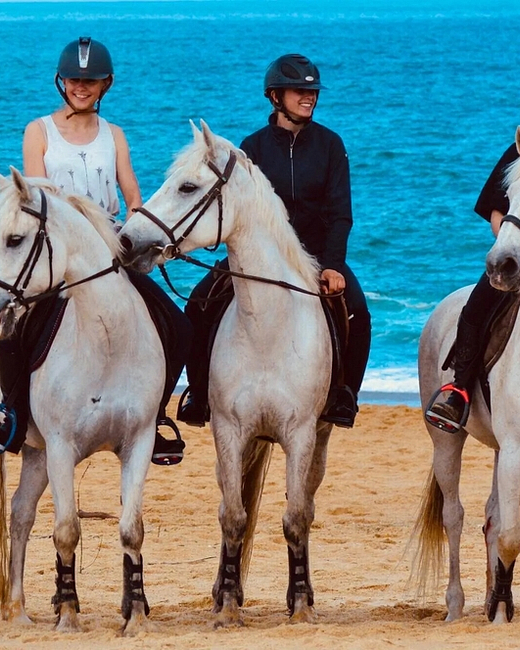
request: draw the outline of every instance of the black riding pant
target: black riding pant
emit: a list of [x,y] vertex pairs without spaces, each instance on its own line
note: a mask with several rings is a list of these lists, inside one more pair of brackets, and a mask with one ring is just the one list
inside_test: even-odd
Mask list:
[[483,336],[483,329],[488,325],[496,310],[507,294],[491,286],[488,276],[484,273],[472,291],[465,306],[463,307],[462,314],[467,323],[474,327],[479,328],[480,335]]
[[[214,319],[220,308],[210,303],[204,305],[203,300],[208,297],[216,280],[216,274],[210,272],[194,287],[184,311],[193,325],[194,333],[194,343],[186,365],[190,388],[202,399],[206,399],[208,378],[210,347],[214,332],[212,330],[218,326]],[[350,387],[354,394],[358,394],[362,382],[368,359],[371,337],[371,320],[365,296],[357,279],[352,270],[345,264],[342,270],[346,283],[345,296],[348,312],[351,317],[349,323],[349,341],[343,361],[345,383]],[[218,265],[226,271],[229,267],[227,258]]]

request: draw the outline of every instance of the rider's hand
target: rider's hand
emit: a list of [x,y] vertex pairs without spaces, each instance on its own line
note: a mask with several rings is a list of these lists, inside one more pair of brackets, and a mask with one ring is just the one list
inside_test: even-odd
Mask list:
[[338,272],[332,269],[324,269],[321,274],[321,282],[325,293],[336,293],[344,289],[346,285],[344,277]]

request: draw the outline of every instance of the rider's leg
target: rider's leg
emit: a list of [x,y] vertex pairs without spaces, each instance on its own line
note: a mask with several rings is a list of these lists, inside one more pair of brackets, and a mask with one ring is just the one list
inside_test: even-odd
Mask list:
[[[166,416],[166,408],[186,362],[192,342],[193,334],[191,323],[185,315],[156,282],[146,275],[127,270],[129,277],[149,308],[153,318],[157,323],[166,358],[166,380],[157,418],[157,427],[156,436],[152,458],[153,463],[161,465],[172,465],[182,461],[185,444],[181,437],[179,430],[171,418]],[[163,437],[159,431],[159,426],[167,426],[173,430],[175,438],[171,439]]]
[[[447,400],[439,399],[427,410],[426,417],[430,423],[446,431],[455,432],[465,424],[465,416],[481,366],[484,340],[487,327],[495,311],[504,297],[505,293],[494,288],[489,284],[488,276],[484,273],[470,295],[468,300],[461,313],[457,327],[454,364],[454,379],[452,383],[442,387],[440,391],[450,390],[449,394]],[[457,390],[451,390],[453,385]]]
[[30,376],[25,357],[21,348],[18,336],[16,332],[11,339],[0,341],[0,384],[2,392],[2,409],[3,417],[0,426],[0,453],[7,449],[15,453],[19,451],[24,441],[29,417],[29,388]]
[[340,387],[333,387],[335,395],[335,400],[328,409],[324,419],[343,427],[352,427],[358,410],[357,399],[364,375],[368,359],[371,339],[371,318],[368,309],[365,296],[358,280],[350,268],[346,264],[341,274],[345,277],[346,288],[344,293],[349,317],[349,327],[348,342],[344,349],[344,356],[342,360],[344,385]]
[[[208,399],[208,389],[210,354],[209,348],[210,344],[211,331],[215,320],[215,310],[211,305],[202,303],[209,295],[216,282],[215,274],[211,271],[195,287],[185,308],[185,312],[193,326],[194,340],[186,365],[189,389],[183,402],[179,404],[177,419],[194,426],[203,426],[209,418]],[[227,258],[219,264],[219,268],[229,269]]]

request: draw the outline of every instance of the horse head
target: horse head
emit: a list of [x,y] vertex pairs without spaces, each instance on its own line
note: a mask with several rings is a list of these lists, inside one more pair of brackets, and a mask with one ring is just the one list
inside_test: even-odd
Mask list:
[[17,319],[28,309],[27,296],[44,292],[52,286],[52,268],[56,269],[57,264],[52,265],[51,257],[58,257],[57,252],[52,249],[47,230],[47,202],[45,194],[37,185],[29,182],[15,168],[11,167],[11,178],[0,177],[0,338],[6,338],[12,335]]
[[[503,219],[496,241],[486,257],[486,269],[491,285],[496,288],[503,291],[520,291],[520,285],[520,157],[510,165],[505,176],[504,185],[507,189],[507,194],[510,204],[508,213]],[[516,144],[517,150],[520,155],[520,126],[516,131]]]
[[181,151],[168,171],[166,180],[150,199],[129,219],[121,231],[120,236],[124,251],[124,262],[139,271],[148,272],[157,264],[161,264],[179,253],[185,253],[199,248],[216,247],[228,238],[234,227],[235,210],[233,204],[240,192],[233,192],[227,188],[232,185],[236,187],[238,169],[246,169],[248,164],[244,154],[225,139],[212,133],[208,126],[201,119],[201,131],[191,122],[194,141]]

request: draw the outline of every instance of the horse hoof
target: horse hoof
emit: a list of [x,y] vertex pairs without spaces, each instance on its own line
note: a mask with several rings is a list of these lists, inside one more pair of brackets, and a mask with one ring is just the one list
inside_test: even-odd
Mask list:
[[295,611],[291,616],[288,623],[295,624],[304,623],[311,624],[315,624],[317,621],[317,615],[313,607],[307,606]]
[[122,635],[126,637],[133,637],[142,632],[147,633],[153,633],[158,631],[157,625],[148,619],[143,613],[141,613],[132,616],[124,625],[122,629]]
[[27,615],[24,608],[20,602],[15,603],[11,603],[8,609],[6,620],[10,623],[16,626],[30,626],[35,624]]
[[60,618],[56,625],[56,631],[62,633],[78,633],[82,631],[79,623],[77,620],[73,620],[66,617]]
[[244,623],[240,615],[236,616],[226,616],[221,613],[217,618],[213,626],[214,629],[235,627],[239,628],[244,627]]

